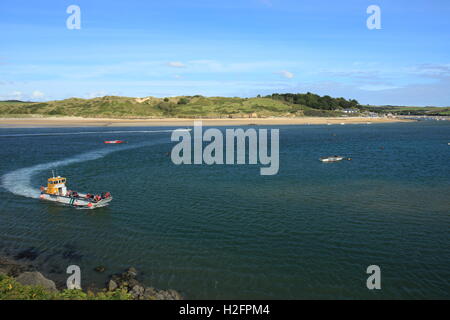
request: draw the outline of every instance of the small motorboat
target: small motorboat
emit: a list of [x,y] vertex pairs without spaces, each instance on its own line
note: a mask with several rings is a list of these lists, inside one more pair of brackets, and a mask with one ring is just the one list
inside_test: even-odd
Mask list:
[[118,144],[125,143],[125,141],[121,140],[107,140],[109,141],[104,141],[105,144]]
[[344,157],[340,156],[331,156],[327,157],[321,157],[319,160],[323,162],[336,162],[344,160]]
[[48,179],[47,187],[41,187],[40,189],[41,193],[39,197],[40,199],[45,200],[56,202],[76,207],[91,209],[107,206],[113,198],[109,192],[105,192],[96,195],[87,193],[88,194],[79,193],[75,191],[68,190],[66,186],[66,178],[60,176],[54,177]]

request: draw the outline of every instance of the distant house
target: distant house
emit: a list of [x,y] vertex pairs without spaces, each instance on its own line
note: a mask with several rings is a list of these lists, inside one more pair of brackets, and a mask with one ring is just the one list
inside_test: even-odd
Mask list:
[[344,109],[341,111],[347,114],[351,114],[359,112],[359,110],[355,109]]

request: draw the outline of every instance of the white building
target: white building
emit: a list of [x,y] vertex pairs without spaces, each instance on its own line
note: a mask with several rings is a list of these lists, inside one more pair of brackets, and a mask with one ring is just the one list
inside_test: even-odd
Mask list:
[[351,114],[359,112],[359,110],[355,109],[344,109],[341,111],[347,114]]

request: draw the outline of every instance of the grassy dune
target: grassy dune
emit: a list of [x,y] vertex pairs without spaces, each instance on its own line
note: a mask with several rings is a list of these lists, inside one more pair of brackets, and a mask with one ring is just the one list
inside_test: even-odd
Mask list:
[[106,96],[90,99],[72,98],[58,101],[38,102],[0,102],[0,115],[10,117],[39,115],[46,116],[74,116],[94,118],[99,117],[117,117],[121,118],[142,117],[175,117],[184,118],[189,117],[218,118],[283,116],[336,116],[337,112],[318,110],[306,106],[279,101],[269,98],[239,98],[219,97],[185,96],[165,98],[157,98],[153,97],[141,98]]

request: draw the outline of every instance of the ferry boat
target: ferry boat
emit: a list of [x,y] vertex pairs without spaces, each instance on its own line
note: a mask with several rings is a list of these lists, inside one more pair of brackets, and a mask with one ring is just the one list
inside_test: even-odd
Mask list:
[[56,202],[68,205],[75,207],[82,207],[92,209],[108,205],[113,198],[109,192],[105,192],[98,195],[80,193],[67,189],[66,184],[67,179],[63,177],[59,176],[54,176],[48,179],[47,187],[41,187],[40,189],[41,193],[39,197],[40,199],[45,200]]

